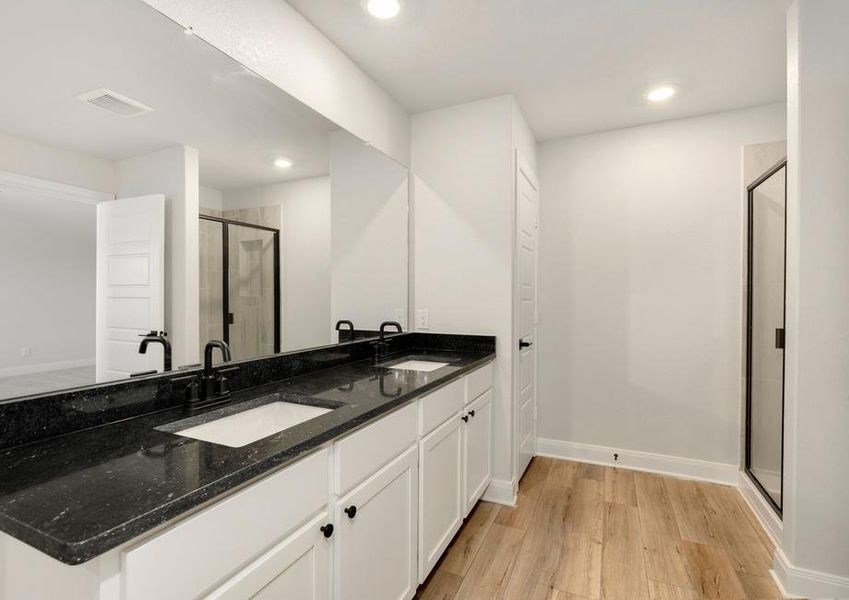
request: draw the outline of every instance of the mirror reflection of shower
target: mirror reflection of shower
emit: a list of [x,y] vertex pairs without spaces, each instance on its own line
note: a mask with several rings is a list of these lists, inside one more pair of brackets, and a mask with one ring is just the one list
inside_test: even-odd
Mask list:
[[[220,339],[229,344],[234,360],[254,358],[279,352],[281,345],[280,310],[280,272],[279,229],[272,226],[275,219],[271,212],[246,209],[223,211],[204,210],[207,214],[200,215],[199,241],[200,247],[200,341],[201,348],[209,339]],[[279,224],[279,213],[276,220]]]

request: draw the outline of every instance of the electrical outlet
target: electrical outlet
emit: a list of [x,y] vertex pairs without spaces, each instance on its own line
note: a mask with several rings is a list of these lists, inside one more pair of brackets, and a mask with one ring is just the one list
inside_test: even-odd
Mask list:
[[402,325],[402,328],[406,329],[408,328],[407,321],[406,313],[406,309],[402,309],[398,308],[400,309],[395,309],[395,320]]
[[30,357],[32,352],[30,347],[22,347],[21,350],[21,356],[24,357]]
[[425,330],[429,329],[429,311],[426,309],[420,309],[416,311],[416,330]]

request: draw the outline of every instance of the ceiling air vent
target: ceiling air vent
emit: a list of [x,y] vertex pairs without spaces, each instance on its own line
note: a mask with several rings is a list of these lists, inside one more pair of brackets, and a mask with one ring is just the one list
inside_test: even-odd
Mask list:
[[80,100],[108,111],[114,114],[124,117],[129,117],[138,115],[152,111],[153,109],[135,100],[129,98],[107,89],[100,89],[77,96]]

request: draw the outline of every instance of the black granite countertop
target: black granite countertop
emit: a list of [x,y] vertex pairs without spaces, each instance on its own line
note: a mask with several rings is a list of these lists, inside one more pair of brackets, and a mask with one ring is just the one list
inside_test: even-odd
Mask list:
[[[67,564],[81,564],[252,480],[298,460],[323,445],[494,359],[494,338],[493,347],[461,351],[408,347],[377,366],[367,359],[344,364],[237,392],[228,404],[190,414],[178,406],[0,450],[0,530]],[[230,447],[179,436],[168,431],[169,425],[187,418],[204,421],[277,399],[326,407],[334,410],[284,431],[239,448]],[[389,369],[387,365],[410,358],[446,361],[449,365],[430,372]]]

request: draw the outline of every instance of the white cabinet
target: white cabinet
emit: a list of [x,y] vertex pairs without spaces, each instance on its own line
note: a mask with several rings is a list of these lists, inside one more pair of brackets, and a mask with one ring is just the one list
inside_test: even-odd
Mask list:
[[463,487],[464,509],[464,516],[468,515],[491,481],[491,467],[492,403],[492,391],[488,390],[466,406],[465,413],[468,418],[463,427],[464,467]]
[[[419,582],[423,582],[436,564],[471,510],[491,482],[492,390],[493,365],[489,364],[472,372],[465,378],[420,399],[420,433],[426,433],[419,443],[419,545],[418,568]],[[445,420],[433,430],[436,415]]]
[[335,599],[340,600],[396,600],[412,598],[417,588],[416,567],[418,499],[418,457],[415,445],[336,502],[334,509],[335,533]]
[[53,597],[56,589],[68,600],[182,600],[186,598],[304,600],[400,600],[413,598],[418,584],[427,577],[490,482],[493,403],[491,363],[445,385],[288,466],[253,483],[136,542],[113,551],[97,560],[91,568],[67,567],[11,538],[3,548],[6,573],[16,572],[16,579],[0,586],[0,597]]
[[[423,438],[419,444],[420,480],[419,555],[419,582],[424,581],[461,525],[464,515],[464,506],[462,500],[462,422],[460,413],[456,413],[435,430]],[[426,396],[421,402],[427,402]]]
[[[198,597],[221,585],[255,560],[259,554],[290,536],[293,531],[316,515],[327,510],[329,495],[329,451],[322,449],[226,498],[203,509],[159,533],[121,552],[121,575],[125,592],[122,600],[181,600]],[[192,566],[187,569],[187,559]]]
[[324,511],[302,528],[275,546],[207,597],[213,600],[284,600],[329,600],[331,588],[331,555],[333,526],[328,520],[328,514]]

